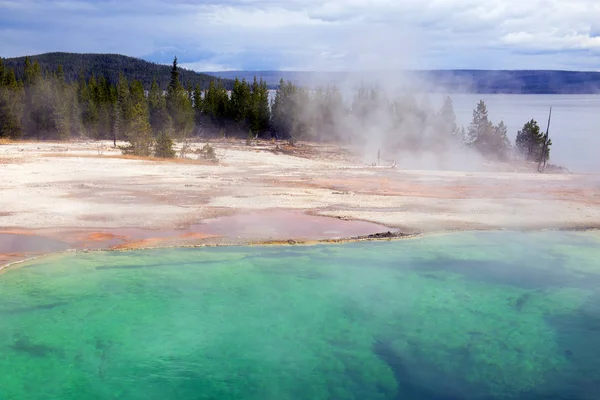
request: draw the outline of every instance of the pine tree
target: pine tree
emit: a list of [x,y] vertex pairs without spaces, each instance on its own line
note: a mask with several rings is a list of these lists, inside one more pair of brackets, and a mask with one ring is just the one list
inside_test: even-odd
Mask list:
[[156,157],[163,158],[171,158],[175,157],[175,151],[173,148],[173,141],[169,135],[166,131],[161,131],[158,135],[156,141],[154,152]]
[[42,77],[41,68],[37,60],[33,63],[31,63],[30,57],[26,57],[24,63],[24,83],[26,86],[30,86],[34,85],[39,82]]
[[220,80],[216,82],[210,81],[209,87],[205,94],[205,97],[203,103],[203,113],[211,119],[212,123],[218,127],[223,128],[228,120],[230,103],[227,91]]
[[264,136],[269,129],[270,111],[267,84],[262,80],[258,81],[256,75],[251,86],[249,104],[247,110],[247,120],[250,131],[255,135]]
[[440,116],[442,127],[441,125],[442,133],[443,137],[452,138],[450,139],[455,140],[458,132],[458,128],[456,122],[456,118],[453,105],[452,99],[448,96],[446,96],[443,104],[439,114]]
[[131,112],[132,108],[132,103],[130,99],[130,93],[128,79],[121,73],[117,84],[116,97],[116,109],[113,114],[115,121],[113,125],[113,136],[117,140],[126,139],[125,134],[128,130],[129,126],[129,122],[132,118]]
[[510,141],[507,134],[507,127],[502,120],[498,125],[494,127],[494,134],[493,138],[494,142],[493,144],[494,150],[495,155],[501,160],[509,160],[511,153],[511,146]]
[[62,84],[66,83],[65,80],[63,68],[61,64],[59,64],[56,71],[56,78],[57,78],[59,82],[64,83]]
[[57,139],[64,140],[70,138],[72,129],[71,100],[71,89],[65,82],[61,64],[57,70],[52,79],[54,99],[53,104],[53,109]]
[[237,123],[238,123],[239,127],[249,121],[250,117],[251,101],[251,88],[244,79],[240,80],[236,78],[229,102],[228,109],[229,113],[228,117]]
[[114,92],[105,76],[101,76],[97,78],[97,83],[93,94],[93,100],[97,108],[97,139],[105,139],[111,137],[112,123],[114,102],[115,102]]
[[265,134],[270,128],[271,111],[269,103],[269,92],[268,87],[266,82],[261,79],[257,87],[258,93],[256,100],[258,103],[258,117],[257,124],[255,127],[255,131],[259,134]]
[[179,73],[177,63],[177,58],[175,55],[174,60],[172,65],[170,81],[168,88],[169,92],[172,93],[176,92],[181,86],[179,79]]
[[203,114],[203,106],[204,108],[203,102],[202,91],[200,85],[196,83],[192,96],[194,112],[194,120],[196,125],[201,125],[202,118]]
[[506,136],[504,131],[504,137],[502,137],[503,132],[499,132],[489,119],[487,109],[485,103],[481,99],[473,113],[473,119],[468,129],[468,144],[473,146],[483,155],[497,158],[504,156],[506,149],[506,143],[503,141]]
[[160,132],[171,128],[172,124],[172,120],[167,111],[166,106],[166,99],[155,78],[151,86],[148,96],[148,102],[150,117],[150,122],[153,131],[156,135]]
[[123,133],[123,125],[122,118],[123,120],[122,111],[122,106],[120,100],[117,100],[113,106],[111,131],[113,143],[116,148],[116,143],[118,139],[119,139],[123,136],[122,131]]
[[179,73],[177,65],[177,57],[175,57],[173,63],[171,73],[171,79],[167,89],[166,102],[167,110],[172,120],[174,129],[177,134],[184,138],[188,136],[192,133],[194,122],[194,111],[191,98],[188,92],[181,84],[179,80]]
[[272,117],[272,126],[278,138],[287,139],[293,139],[294,135],[297,137],[304,132],[300,132],[302,127],[299,120],[298,99],[298,89],[290,82],[285,82],[281,79],[278,87],[275,96],[271,109]]
[[290,82],[285,82],[281,80],[274,99],[272,107],[272,126],[279,138],[289,140],[290,144],[294,144],[296,141],[308,139],[312,132],[312,126],[310,122],[310,97],[308,91],[295,86]]
[[0,138],[5,137],[14,139],[20,137],[22,133],[21,121],[24,107],[24,93],[22,88],[18,83],[15,76],[14,70],[5,68],[0,58]]
[[[517,151],[525,160],[538,162],[542,156],[544,145],[544,135],[536,121],[533,119],[524,124],[522,129],[518,131],[515,142],[515,146]],[[548,149],[545,155],[547,161],[549,158],[549,149],[551,141],[548,146]]]
[[471,123],[468,128],[467,135],[467,144],[472,145],[481,150],[486,150],[487,142],[492,130],[492,125],[488,118],[488,113],[487,108],[483,100],[479,100],[481,101],[477,104],[477,108],[473,110],[473,118]]
[[154,143],[148,118],[147,108],[141,103],[135,103],[131,109],[131,118],[128,125],[126,133],[126,137],[129,143],[129,146],[121,148],[124,154],[130,154],[138,156],[150,156],[152,153]]

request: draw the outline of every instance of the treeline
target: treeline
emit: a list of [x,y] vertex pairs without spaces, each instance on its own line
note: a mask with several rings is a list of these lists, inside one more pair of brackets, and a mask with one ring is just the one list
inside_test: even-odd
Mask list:
[[219,81],[211,81],[205,90],[200,84],[183,86],[175,57],[166,91],[154,79],[148,89],[139,80],[130,80],[122,73],[114,84],[104,76],[79,77],[77,81],[67,83],[61,66],[51,72],[43,72],[39,64],[25,58],[23,79],[18,79],[14,71],[3,66],[0,59],[0,137],[44,139],[65,139],[83,136],[96,139],[126,140],[131,144],[123,151],[139,155],[173,156],[172,138],[187,138],[201,133],[243,137],[279,138],[293,143],[299,140],[356,144],[385,150],[390,153],[400,152],[441,154],[455,151],[461,147],[473,148],[489,159],[510,160],[516,155],[535,161],[549,158],[549,144],[534,120],[527,122],[517,136],[515,147],[510,143],[504,122],[493,124],[489,119],[485,104],[482,100],[473,112],[473,119],[467,129],[457,127],[452,98],[446,97],[441,108],[435,109],[426,98],[419,100],[408,92],[389,97],[383,89],[362,87],[357,90],[350,104],[344,101],[344,96],[337,87],[309,90],[281,81],[271,102],[267,84],[254,78],[252,83],[236,79],[230,91]]
[[181,82],[176,58],[171,68],[171,77],[166,91],[161,89],[155,79],[147,91],[139,80],[129,80],[122,73],[114,85],[104,76],[97,77],[93,75],[87,80],[83,75],[75,82],[67,83],[61,65],[54,71],[44,73],[37,61],[32,63],[27,57],[24,62],[23,79],[18,79],[13,69],[6,68],[0,59],[0,137],[31,139],[67,139],[81,136],[98,139],[126,140],[132,144],[124,151],[140,155],[171,156],[171,152],[166,150],[174,137],[182,138],[191,136],[200,127],[224,128],[263,134],[270,129],[270,111],[267,85],[255,79],[252,83],[236,80],[230,95],[220,80],[211,81],[206,91],[199,85],[184,87]]
[[518,131],[516,136],[515,145],[513,146],[507,136],[507,129],[502,120],[498,125],[494,125],[489,119],[486,105],[482,99],[473,112],[473,117],[464,140],[464,144],[477,150],[483,155],[504,161],[508,161],[514,159],[519,159],[541,163],[549,160],[550,156],[550,148],[552,144],[551,140],[541,131],[537,122],[533,119],[525,123],[522,129]]

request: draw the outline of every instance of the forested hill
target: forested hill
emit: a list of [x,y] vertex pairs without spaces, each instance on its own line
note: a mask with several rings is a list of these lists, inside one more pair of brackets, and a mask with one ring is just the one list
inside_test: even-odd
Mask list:
[[[207,88],[210,81],[218,77],[222,79],[223,86],[230,91],[233,87],[233,80],[237,77],[251,82],[255,76],[264,80],[271,89],[276,88],[281,78],[301,86],[314,86],[341,85],[347,82],[367,82],[374,81],[378,83],[405,81],[411,84],[417,83],[421,89],[438,90],[453,92],[533,94],[590,94],[600,93],[600,72],[541,70],[442,70],[387,72],[320,72],[298,71],[235,71],[198,73],[193,71],[180,68],[180,78],[183,86],[200,84],[203,89]],[[31,61],[38,61],[43,71],[55,71],[61,64],[67,81],[76,80],[82,70],[87,80],[93,74],[97,76],[105,76],[111,83],[116,83],[121,72],[130,80],[139,80],[147,90],[155,77],[164,90],[170,81],[170,66],[155,63],[136,58],[115,54],[85,54],[56,52],[30,56]],[[3,59],[5,67],[14,69],[18,79],[22,78],[25,57]]]
[[[116,83],[121,72],[130,80],[140,80],[144,87],[148,89],[154,77],[164,90],[170,81],[171,66],[158,64],[136,58],[115,54],[86,54],[56,52],[30,56],[31,62],[38,61],[43,71],[55,71],[61,64],[67,81],[77,80],[81,70],[87,79],[93,74],[97,76],[105,76],[111,83]],[[186,86],[188,82],[194,86],[199,83],[202,88],[207,88],[210,81],[216,78],[213,76],[180,68],[179,71],[181,83]],[[24,65],[25,57],[9,58],[3,60],[5,67],[14,69],[18,79],[22,78],[24,71]],[[223,78],[222,85],[228,89],[233,88],[233,81]]]
[[343,85],[344,83],[373,82],[380,84],[387,82],[395,83],[402,81],[408,84],[416,84],[419,89],[442,90],[452,92],[526,94],[593,94],[600,93],[600,72],[565,71],[549,70],[432,70],[428,71],[382,72],[320,72],[298,71],[241,71],[207,72],[208,74],[230,79],[236,77],[250,79],[256,76],[265,80],[270,87],[276,86],[281,78],[297,85]]

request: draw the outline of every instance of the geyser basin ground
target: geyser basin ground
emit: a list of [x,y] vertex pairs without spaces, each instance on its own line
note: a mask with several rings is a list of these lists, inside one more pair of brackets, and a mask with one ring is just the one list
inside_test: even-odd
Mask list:
[[593,399],[600,391],[600,236],[596,233],[550,232],[530,233],[490,232],[439,235],[392,242],[351,243],[340,245],[168,249],[126,252],[99,252],[56,255],[9,269],[0,276],[0,399],[536,399]]

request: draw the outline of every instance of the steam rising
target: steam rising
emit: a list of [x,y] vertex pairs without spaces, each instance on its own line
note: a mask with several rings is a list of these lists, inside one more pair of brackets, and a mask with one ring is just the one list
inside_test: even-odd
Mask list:
[[364,163],[380,165],[397,165],[401,168],[479,170],[484,159],[478,152],[464,145],[464,131],[457,126],[451,98],[444,94],[445,88],[436,88],[433,83],[428,82],[409,73],[383,73],[378,75],[364,72],[341,74],[343,80],[338,80],[335,85],[322,85],[330,74],[314,74],[306,87],[311,88],[295,94],[299,112],[297,125],[305,124],[310,126],[296,126],[291,130],[302,131],[301,137],[311,140],[332,140],[347,145],[360,154]]

